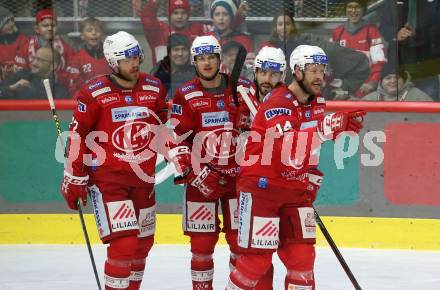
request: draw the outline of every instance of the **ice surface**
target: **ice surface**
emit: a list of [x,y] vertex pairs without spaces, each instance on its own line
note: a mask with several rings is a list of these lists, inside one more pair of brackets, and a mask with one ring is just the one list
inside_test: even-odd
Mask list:
[[[40,245],[2,245],[0,249],[0,290],[93,290],[97,288],[86,246]],[[340,249],[363,289],[376,290],[401,289],[440,290],[440,252],[391,250],[353,249]],[[157,290],[176,289],[191,289],[189,265],[190,257],[189,246],[181,245],[155,245],[149,256],[143,283],[141,289]],[[336,258],[329,248],[317,248],[316,268],[317,290],[347,290],[354,289],[339,264]],[[224,289],[229,271],[228,266],[229,253],[227,247],[219,246],[216,250],[214,257],[215,261],[215,268],[214,289]],[[275,273],[274,289],[283,289],[283,281],[285,272],[281,263],[274,254]],[[102,283],[102,274],[106,251],[104,246],[94,246],[93,248],[100,278]]]

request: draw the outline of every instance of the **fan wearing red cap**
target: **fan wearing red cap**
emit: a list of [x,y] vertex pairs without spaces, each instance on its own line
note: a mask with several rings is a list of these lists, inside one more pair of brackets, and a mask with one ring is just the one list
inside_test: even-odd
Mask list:
[[209,29],[201,23],[195,22],[189,22],[189,18],[191,13],[190,5],[188,0],[172,0],[166,1],[169,17],[169,25],[168,21],[162,22],[157,19],[157,12],[161,2],[166,0],[149,0],[142,9],[140,16],[145,36],[152,51],[152,61],[154,66],[167,55],[167,41],[170,34],[178,33],[187,36],[191,43],[196,36],[205,34]]
[[64,85],[68,86],[68,79],[67,74],[68,64],[74,55],[74,51],[70,45],[57,34],[57,18],[55,13],[52,9],[46,8],[38,11],[35,20],[35,35],[30,37],[27,43],[23,45],[15,58],[15,64],[18,69],[29,69],[37,50],[42,47],[51,47],[59,53],[61,57],[61,62],[58,70],[57,71],[58,80]]

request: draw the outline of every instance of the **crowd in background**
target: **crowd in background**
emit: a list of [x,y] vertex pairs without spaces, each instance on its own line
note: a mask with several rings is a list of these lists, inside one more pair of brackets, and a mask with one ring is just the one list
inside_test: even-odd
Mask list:
[[[300,44],[319,45],[330,58],[330,68],[326,75],[325,97],[330,100],[361,100],[438,101],[440,93],[439,85],[440,65],[440,0],[430,0],[382,1],[376,10],[376,21],[365,16],[369,2],[364,0],[344,1],[344,11],[347,20],[339,25],[328,35],[321,33],[310,34],[299,30],[294,16],[302,10],[306,1],[284,1],[284,10],[266,12],[273,15],[271,34],[265,38],[260,35],[250,35],[246,18],[253,8],[253,1],[211,0],[207,8],[210,22],[190,21],[193,0],[133,0],[131,7],[138,17],[151,53],[151,72],[162,80],[168,91],[167,97],[171,99],[176,88],[195,76],[189,53],[192,40],[199,35],[214,35],[222,46],[222,72],[231,73],[240,45],[246,49],[248,55],[241,74],[253,80],[253,62],[255,55],[262,46],[272,46],[282,48],[287,56]],[[4,6],[0,6],[0,99],[25,99],[45,97],[41,79],[50,78],[56,91],[56,98],[70,98],[74,92],[95,77],[110,72],[102,50],[102,43],[105,31],[103,22],[88,14],[80,24],[79,35],[81,45],[74,49],[67,38],[58,35],[57,6],[50,1],[40,0],[33,7],[35,11],[35,34],[26,36],[18,29],[12,12]],[[165,12],[168,16],[167,21],[159,21],[158,14],[161,8],[165,8]]]

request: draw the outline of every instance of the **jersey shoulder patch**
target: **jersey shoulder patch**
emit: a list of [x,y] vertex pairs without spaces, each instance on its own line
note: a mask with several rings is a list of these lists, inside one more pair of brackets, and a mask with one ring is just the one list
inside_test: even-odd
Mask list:
[[238,82],[240,84],[248,87],[251,86],[251,81],[248,79],[243,77],[239,77]]
[[198,85],[196,84],[194,80],[192,80],[190,81],[185,83],[181,86],[179,87],[178,91],[182,93],[184,95],[189,93],[197,89],[198,89]]
[[325,104],[326,102],[324,97],[317,97],[316,102],[319,104]]
[[96,90],[106,85],[108,80],[106,77],[107,76],[100,76],[91,80],[86,87],[87,89],[87,91],[91,92]]

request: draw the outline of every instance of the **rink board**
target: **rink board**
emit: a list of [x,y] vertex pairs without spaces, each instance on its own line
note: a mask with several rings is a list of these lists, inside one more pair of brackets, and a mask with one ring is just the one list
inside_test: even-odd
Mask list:
[[[430,219],[378,218],[343,217],[322,217],[323,220],[336,243],[339,247],[364,248],[432,250],[440,250],[440,220]],[[82,244],[84,239],[78,215],[70,214],[0,214],[0,244]],[[158,214],[155,243],[162,244],[184,244],[188,242],[188,238],[183,235],[181,224],[181,215],[173,214]],[[100,243],[92,214],[86,214],[85,218],[90,238],[93,243]],[[326,241],[318,229],[318,246],[327,246]],[[219,243],[226,243],[223,236]]]

